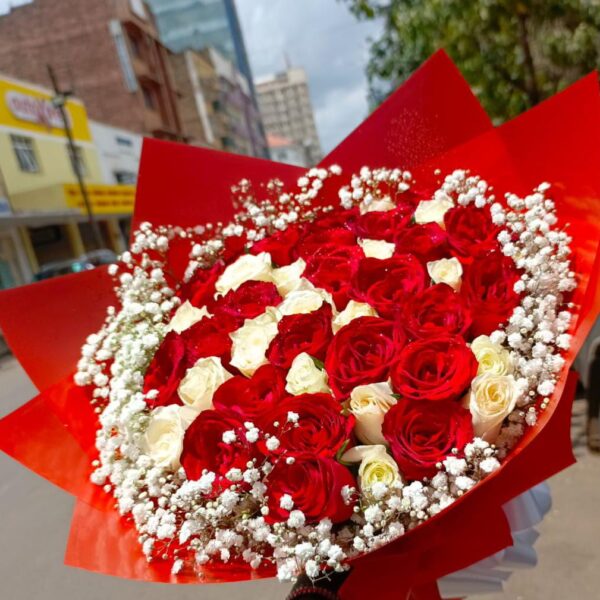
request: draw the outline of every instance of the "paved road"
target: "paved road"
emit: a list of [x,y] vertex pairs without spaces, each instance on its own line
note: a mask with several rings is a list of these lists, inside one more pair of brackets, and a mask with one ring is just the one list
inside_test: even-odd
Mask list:
[[[65,567],[60,560],[64,552],[72,506],[70,497],[20,466],[4,455],[0,457],[0,598],[14,600],[105,600],[109,598],[117,600],[237,600],[255,598],[263,600],[283,600],[287,589],[274,582],[264,582],[195,587],[146,584],[115,579]],[[553,510],[540,527],[542,535],[537,544],[539,558],[539,568],[515,573],[507,585],[505,594],[479,597],[470,600],[597,600],[600,596],[600,457],[590,456],[585,449],[583,434],[585,406],[579,401],[576,405],[573,432],[579,463],[551,481],[554,500]],[[34,388],[15,361],[11,359],[0,362],[0,417],[34,396]]]

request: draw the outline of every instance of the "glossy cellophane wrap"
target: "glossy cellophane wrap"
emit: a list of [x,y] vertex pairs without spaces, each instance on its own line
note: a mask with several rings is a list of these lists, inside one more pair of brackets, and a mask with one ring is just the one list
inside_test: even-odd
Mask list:
[[[444,174],[456,168],[467,168],[493,185],[498,198],[506,191],[527,195],[539,182],[550,181],[561,224],[569,222],[577,287],[572,298],[578,316],[572,327],[573,340],[559,384],[549,405],[498,470],[440,514],[377,551],[357,558],[340,594],[343,600],[402,598],[429,600],[440,598],[436,581],[512,545],[511,531],[502,505],[574,462],[569,435],[571,403],[576,383],[568,369],[598,314],[598,241],[600,237],[600,97],[595,73],[512,121],[495,129],[453,64],[441,51],[421,67],[402,87],[322,161],[322,165],[339,164],[347,178],[364,165],[409,168],[420,185],[435,181],[434,169]],[[67,565],[116,576],[155,582],[184,583],[228,582],[273,576],[273,570],[255,571],[237,566],[201,566],[201,577],[171,574],[167,564],[145,562],[133,524],[119,516],[111,496],[89,482],[97,421],[85,389],[75,387],[71,379],[83,340],[103,323],[106,307],[115,302],[113,284],[104,268],[4,291],[0,296],[0,327],[18,359],[41,393],[0,422],[0,449],[77,498],[65,559]],[[155,140],[145,140],[133,222],[188,226],[232,217],[231,187],[247,177],[256,188],[276,177],[291,188],[303,172],[302,168]]]

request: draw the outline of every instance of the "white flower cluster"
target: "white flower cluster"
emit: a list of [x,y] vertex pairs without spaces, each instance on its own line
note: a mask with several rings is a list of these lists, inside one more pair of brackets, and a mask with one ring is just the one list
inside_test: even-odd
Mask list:
[[[380,435],[384,413],[397,401],[386,383],[356,387],[348,404],[357,421],[356,435],[367,445],[349,449],[340,460],[358,465],[358,489],[347,487],[342,490],[343,501],[354,506],[354,516],[345,524],[335,527],[328,518],[311,525],[288,494],[278,503],[288,518],[284,522],[269,523],[268,475],[281,459],[292,465],[294,458],[277,453],[280,440],[247,421],[242,441],[234,430],[223,433],[223,444],[257,444],[263,442],[271,456],[228,471],[224,486],[215,473],[205,470],[197,480],[188,480],[179,463],[183,433],[198,411],[209,408],[213,391],[231,376],[213,356],[189,370],[179,390],[183,405],[150,410],[146,402],[155,398],[156,391],[143,392],[144,372],[168,330],[181,331],[208,313],[180,303],[163,272],[170,244],[182,238],[190,241],[191,253],[187,278],[200,266],[210,265],[224,248],[226,238],[245,234],[248,244],[287,227],[292,222],[317,218],[320,213],[311,208],[327,177],[341,172],[334,166],[327,169],[312,169],[298,181],[300,192],[286,195],[275,181],[270,187],[278,199],[256,202],[246,181],[237,190],[243,210],[232,223],[183,228],[142,226],[113,274],[118,278],[119,309],[111,308],[101,330],[86,340],[75,379],[79,385],[91,385],[101,424],[96,439],[99,456],[91,480],[113,494],[120,513],[133,518],[147,560],[171,560],[173,573],[197,569],[210,561],[242,561],[256,569],[267,563],[275,564],[281,580],[291,580],[303,571],[314,580],[326,570],[344,571],[348,559],[383,545],[441,511],[500,466],[501,460],[527,427],[535,424],[538,404],[543,410],[551,397],[564,364],[561,351],[568,348],[571,317],[564,296],[576,286],[569,262],[569,236],[556,228],[555,207],[545,183],[524,199],[508,194],[505,205],[495,201],[486,182],[461,170],[448,175],[430,200],[420,202],[415,221],[443,223],[444,212],[457,205],[489,206],[494,223],[502,228],[497,238],[504,254],[512,259],[522,274],[514,289],[522,299],[504,328],[474,340],[471,347],[481,369],[471,388],[470,405],[476,436],[460,456],[456,451],[439,464],[436,476],[422,481],[404,482]],[[298,288],[304,267],[302,259],[284,268],[275,268],[260,254],[227,268],[217,283],[222,294],[249,279],[274,282],[284,299],[275,316],[267,311],[233,333],[232,364],[248,375],[264,363],[265,332],[272,331],[281,315],[312,311],[324,302],[332,303],[328,294],[308,283]],[[413,180],[408,171],[363,168],[339,194],[344,209],[358,205],[361,212],[391,210]],[[307,355],[297,355],[287,380],[287,392],[295,394],[328,390],[326,376]],[[427,265],[432,278],[458,288],[463,270],[450,258]],[[333,314],[335,331],[357,316],[372,315],[370,306],[351,301],[343,312]],[[291,411],[281,428],[298,426],[299,416]],[[252,352],[236,352],[236,347],[252,348]],[[483,438],[494,434],[495,445]]]

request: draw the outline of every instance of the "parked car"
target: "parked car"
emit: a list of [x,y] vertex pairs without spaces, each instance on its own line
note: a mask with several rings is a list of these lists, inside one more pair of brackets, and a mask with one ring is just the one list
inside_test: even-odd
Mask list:
[[101,249],[88,252],[75,259],[69,259],[58,261],[54,261],[42,266],[40,270],[34,276],[34,281],[39,281],[49,279],[57,276],[89,270],[95,267],[116,262],[117,258],[116,254],[112,251],[108,249]]

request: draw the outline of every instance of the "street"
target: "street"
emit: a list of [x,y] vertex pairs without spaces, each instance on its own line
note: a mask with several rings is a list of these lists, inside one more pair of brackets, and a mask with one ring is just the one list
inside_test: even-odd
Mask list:
[[[73,502],[70,497],[2,454],[0,458],[0,536],[3,544],[0,574],[2,597],[13,600],[72,600],[82,598],[97,600],[108,598],[145,600],[242,599],[282,600],[288,588],[274,581],[197,587],[148,584],[116,579],[65,567],[62,562]],[[555,505],[540,527],[541,536],[536,545],[540,562],[537,568],[515,573],[507,584],[505,594],[472,598],[476,600],[561,600],[566,598],[593,600],[597,598],[600,585],[600,457],[590,455],[585,446],[585,401],[576,401],[573,428],[573,437],[578,463],[550,481]],[[13,410],[35,394],[34,388],[15,360],[11,358],[0,361],[1,417]]]

